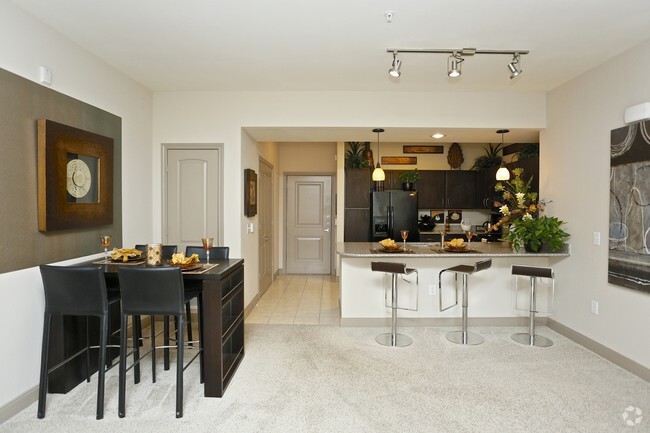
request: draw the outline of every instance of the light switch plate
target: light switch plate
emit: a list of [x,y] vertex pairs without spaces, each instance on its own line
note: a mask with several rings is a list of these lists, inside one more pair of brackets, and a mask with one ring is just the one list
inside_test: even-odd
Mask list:
[[40,66],[40,72],[39,77],[40,81],[42,84],[51,85],[52,81],[52,74],[50,70],[46,67],[44,66]]
[[592,239],[593,245],[600,245],[601,241],[600,234],[600,232],[593,232]]

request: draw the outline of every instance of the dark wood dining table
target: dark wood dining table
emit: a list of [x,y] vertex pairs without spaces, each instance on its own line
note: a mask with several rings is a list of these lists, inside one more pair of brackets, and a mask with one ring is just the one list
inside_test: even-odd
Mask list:
[[[182,272],[185,290],[202,289],[202,300],[201,320],[203,343],[204,389],[204,397],[221,397],[244,356],[244,259],[217,259],[210,262],[218,265],[206,271]],[[85,332],[86,322],[78,319],[65,317],[53,323],[53,350],[50,357],[50,364],[54,365],[86,345]],[[49,392],[65,393],[85,379],[85,357],[79,357],[78,361],[50,377]],[[103,269],[109,291],[119,290],[118,272],[119,266],[145,266],[144,262],[138,263],[124,263],[113,262],[99,264]],[[99,329],[92,326],[87,330],[91,342],[99,339]],[[75,266],[97,265],[98,259],[72,265]],[[110,320],[119,326],[119,308],[110,314],[118,320]],[[96,362],[91,360],[91,371],[96,371],[97,367]]]

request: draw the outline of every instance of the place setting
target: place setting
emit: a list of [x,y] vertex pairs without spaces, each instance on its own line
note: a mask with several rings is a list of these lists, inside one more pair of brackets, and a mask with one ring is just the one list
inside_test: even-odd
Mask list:
[[147,258],[141,254],[144,252],[134,248],[115,248],[109,253],[108,249],[112,241],[112,237],[109,235],[103,235],[99,237],[101,245],[104,250],[105,257],[101,260],[93,262],[93,264],[134,265],[138,265],[143,263]]

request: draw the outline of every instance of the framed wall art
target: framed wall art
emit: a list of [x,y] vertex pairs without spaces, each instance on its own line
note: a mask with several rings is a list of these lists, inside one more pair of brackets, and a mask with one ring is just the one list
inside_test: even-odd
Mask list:
[[109,225],[113,223],[113,139],[45,119],[39,119],[38,124],[38,229],[42,232],[57,230]]
[[255,171],[251,169],[244,169],[244,210],[245,216],[250,217],[254,217],[257,213],[257,175]]

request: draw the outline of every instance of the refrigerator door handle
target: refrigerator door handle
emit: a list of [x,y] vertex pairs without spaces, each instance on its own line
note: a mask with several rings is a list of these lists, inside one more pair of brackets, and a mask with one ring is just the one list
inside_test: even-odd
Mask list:
[[392,206],[389,206],[387,210],[388,222],[388,224],[387,237],[392,238],[393,233],[394,217],[394,210]]

